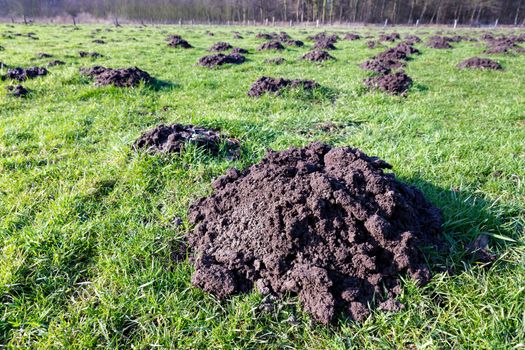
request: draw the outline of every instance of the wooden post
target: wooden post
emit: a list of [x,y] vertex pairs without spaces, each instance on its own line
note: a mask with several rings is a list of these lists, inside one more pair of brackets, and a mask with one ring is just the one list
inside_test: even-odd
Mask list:
[[182,26],[182,19],[179,19],[179,26]]
[[293,25],[293,20],[290,20],[289,25],[291,28]]
[[420,26],[419,25],[419,19],[417,19],[416,22],[416,27]]
[[497,28],[499,20],[500,19],[496,19],[495,23],[494,28]]
[[272,26],[275,26],[275,18],[273,15],[272,20]]
[[318,29],[320,25],[319,24],[319,19],[317,19],[316,22],[316,26]]
[[454,29],[458,28],[457,27],[458,20],[456,18],[454,21]]
[[389,26],[388,25],[388,19],[385,19],[384,26],[385,27]]

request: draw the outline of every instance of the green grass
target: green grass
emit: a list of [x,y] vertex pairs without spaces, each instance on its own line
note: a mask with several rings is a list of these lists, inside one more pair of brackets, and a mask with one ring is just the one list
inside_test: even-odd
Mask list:
[[[307,40],[305,48],[289,48],[281,54],[256,52],[258,28],[213,27],[214,37],[206,36],[204,27],[151,26],[114,28],[94,35],[109,42],[105,45],[91,43],[94,26],[16,26],[0,25],[0,60],[14,66],[45,65],[50,59],[36,59],[37,52],[47,52],[68,64],[50,68],[50,75],[23,83],[32,93],[26,100],[5,96],[6,81],[0,83],[0,320],[0,342],[7,348],[61,349],[65,348],[180,349],[525,349],[525,55],[495,55],[505,68],[502,72],[457,70],[456,63],[482,52],[483,43],[460,43],[452,50],[437,50],[418,45],[423,54],[410,61],[406,70],[416,83],[405,99],[365,90],[361,81],[368,75],[357,66],[379,50],[366,48],[365,41],[337,42],[336,61],[319,64],[297,60],[313,44]],[[276,304],[274,312],[259,312],[262,297],[255,292],[222,303],[190,285],[192,267],[187,261],[175,263],[171,255],[189,228],[185,211],[192,201],[211,192],[211,180],[230,167],[244,167],[259,161],[267,148],[281,150],[313,141],[358,147],[391,163],[398,178],[416,185],[444,212],[444,238],[451,243],[450,255],[442,258],[450,273],[437,273],[429,285],[418,289],[408,280],[400,299],[407,307],[398,314],[375,313],[362,325],[343,319],[332,327],[315,325],[293,297]],[[218,128],[243,141],[242,159],[232,162],[192,148],[181,156],[153,156],[134,152],[130,146],[142,132],[160,123],[191,123]],[[168,85],[154,89],[143,86],[133,89],[99,88],[78,74],[78,67],[98,64],[113,67],[138,66]],[[324,88],[309,95],[299,92],[253,99],[245,95],[252,82],[264,75],[317,80]],[[215,41],[225,41],[251,50],[247,64],[211,69],[194,65]],[[492,235],[491,249],[500,256],[492,267],[473,263],[464,255],[464,245],[482,233]],[[189,50],[167,48],[164,38],[178,32],[196,48]],[[330,120],[344,127],[330,134],[319,130],[317,125]],[[105,57],[96,60],[77,58],[78,50],[101,52]],[[304,40],[313,30],[285,28],[294,38]],[[281,66],[264,65],[264,59],[280,55],[289,61]],[[7,31],[38,34],[39,40],[7,35]],[[240,30],[246,39],[233,41],[231,31]],[[181,228],[171,224],[176,216],[185,220]],[[375,29],[361,28],[357,32],[378,34]]]

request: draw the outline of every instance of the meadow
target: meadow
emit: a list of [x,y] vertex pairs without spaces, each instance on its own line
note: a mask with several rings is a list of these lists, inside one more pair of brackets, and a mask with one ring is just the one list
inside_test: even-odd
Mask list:
[[[10,82],[0,80],[0,342],[4,348],[65,349],[107,348],[144,349],[525,349],[525,78],[525,54],[490,55],[504,67],[503,71],[459,70],[456,65],[464,59],[483,54],[484,42],[462,42],[445,51],[416,44],[422,55],[412,57],[405,70],[415,82],[405,98],[366,89],[362,80],[371,75],[358,66],[393,43],[370,50],[363,39],[354,41],[339,40],[331,53],[337,60],[320,63],[299,60],[314,44],[305,38],[321,30],[312,28],[169,26],[140,26],[70,25],[0,25],[0,61],[13,66],[44,66],[55,58],[67,64],[49,68],[49,75],[22,83],[31,93],[23,99],[7,96],[5,88]],[[317,324],[306,315],[293,295],[265,309],[263,297],[255,291],[222,302],[191,285],[192,264],[186,259],[178,261],[173,257],[190,229],[187,217],[188,204],[212,192],[211,181],[233,166],[241,169],[259,161],[268,149],[279,150],[304,145],[316,141],[359,148],[392,164],[396,177],[417,187],[444,213],[443,235],[451,250],[429,284],[420,289],[407,279],[399,299],[406,307],[400,313],[375,312],[362,324],[343,318],[330,327]],[[231,160],[190,146],[180,155],[154,155],[132,149],[133,143],[143,132],[160,124],[180,123],[215,128],[242,141],[241,158]],[[133,88],[97,87],[78,70],[96,65],[111,67],[139,67],[161,82],[153,87],[144,85]],[[314,80],[323,87],[312,92],[290,91],[278,96],[247,97],[249,86],[261,76]],[[211,69],[195,65],[213,43],[223,41],[250,50],[245,63]],[[305,47],[288,47],[280,53],[255,50],[264,40],[255,38],[256,33],[282,30],[305,43]],[[468,257],[465,246],[481,234],[491,236],[490,249],[499,258],[491,264],[479,264]],[[376,38],[381,30],[373,27],[333,28],[325,30],[342,35],[351,32]],[[387,28],[392,31],[426,37],[446,28]],[[179,34],[195,48],[186,50],[167,47],[168,34]],[[458,29],[456,33],[479,38],[487,29]],[[97,51],[101,58],[80,58],[77,51]],[[283,65],[265,64],[265,59],[280,56],[287,60]],[[515,29],[490,29],[497,34],[508,34]],[[38,40],[13,34],[33,32]],[[54,58],[37,58],[40,52],[51,54]],[[233,31],[237,31],[245,38],[233,40]],[[92,43],[101,38],[106,44]]]

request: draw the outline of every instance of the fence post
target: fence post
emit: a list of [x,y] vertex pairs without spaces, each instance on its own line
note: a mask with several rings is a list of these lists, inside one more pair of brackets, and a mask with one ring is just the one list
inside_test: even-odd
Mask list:
[[419,19],[417,19],[416,22],[416,27],[420,26],[419,25]]
[[388,19],[385,19],[384,26],[385,27],[389,26],[388,25]]
[[290,20],[289,25],[291,28],[293,25],[293,20]]
[[319,25],[319,21],[317,18],[316,22],[316,26],[318,29]]
[[458,28],[457,27],[457,23],[458,21],[456,18],[454,21],[454,29]]
[[497,28],[499,20],[500,19],[496,19],[495,23],[494,28]]

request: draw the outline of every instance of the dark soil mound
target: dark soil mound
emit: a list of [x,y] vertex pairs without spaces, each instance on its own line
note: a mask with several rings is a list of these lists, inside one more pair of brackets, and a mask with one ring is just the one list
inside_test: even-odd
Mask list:
[[96,52],[91,52],[79,51],[79,56],[82,58],[86,57],[99,58],[104,56]]
[[379,41],[383,41],[382,42],[386,41],[390,42],[394,42],[399,39],[400,39],[400,34],[398,33],[391,33],[389,34],[381,34],[379,37]]
[[232,49],[232,45],[226,42],[218,42],[214,44],[213,44],[208,51],[213,52],[219,52],[226,51]]
[[308,90],[313,89],[319,86],[316,82],[309,80],[292,80],[281,78],[261,77],[252,85],[248,93],[248,96],[253,97],[258,97],[266,93],[273,93],[277,96],[279,94],[281,89],[288,88],[292,88],[301,87]]
[[409,44],[421,43],[422,42],[421,38],[415,35],[407,35],[405,38],[405,42]]
[[48,66],[51,67],[62,65],[65,65],[65,62],[58,60],[54,60],[50,62],[49,61]]
[[521,42],[520,37],[507,37],[503,36],[498,38],[488,39],[487,42],[488,49],[483,52],[490,54],[498,54],[514,52],[520,52],[519,48],[518,43]]
[[38,58],[50,58],[54,56],[52,55],[47,53],[41,52],[37,54]]
[[370,41],[367,41],[366,44],[369,49],[373,49],[377,47],[380,44],[376,41],[372,41],[374,40]]
[[152,82],[152,78],[147,72],[143,71],[136,67],[126,68],[121,68],[115,69],[96,66],[91,68],[81,68],[79,73],[89,76],[95,80],[95,85],[99,86],[112,85],[116,87],[131,87],[136,86],[143,82],[147,84]]
[[469,68],[477,68],[484,69],[497,70],[501,70],[502,66],[497,62],[493,60],[486,58],[485,58],[474,57],[469,59],[465,60],[458,65],[458,68],[464,69]]
[[189,125],[174,124],[172,125],[162,125],[162,124],[146,132],[138,138],[134,144],[134,149],[143,149],[149,152],[156,153],[178,153],[182,152],[186,144],[190,143],[203,148],[212,154],[217,155],[221,149],[221,145],[225,145],[228,156],[238,158],[240,146],[238,140],[225,137],[215,130]]
[[234,33],[233,38],[234,39],[243,39],[243,36],[238,33]]
[[226,55],[222,54],[213,55],[205,56],[199,59],[198,64],[202,66],[209,67],[214,67],[219,66],[225,64],[240,64],[246,61],[245,57],[239,54],[232,54]]
[[365,85],[370,88],[374,89],[378,89],[384,92],[395,95],[405,95],[408,90],[411,86],[413,82],[411,78],[402,71],[398,71],[393,73],[372,77],[365,80]]
[[242,48],[236,47],[232,49],[231,53],[234,54],[247,54],[249,53],[248,50]]
[[15,86],[6,86],[6,90],[8,91],[8,95],[16,97],[24,97],[30,92],[21,85],[17,85]]
[[345,35],[344,39],[349,41],[353,41],[361,39],[360,35],[352,33],[350,33]]
[[283,41],[285,44],[289,46],[302,47],[304,46],[304,42],[299,40],[289,39]]
[[186,49],[193,48],[193,46],[187,41],[178,35],[170,35],[168,38],[168,46],[170,46],[176,48],[182,48]]
[[314,48],[316,50],[336,50],[336,48],[332,42],[330,41],[324,40],[320,40],[315,43]]
[[315,62],[322,62],[327,60],[331,60],[336,59],[332,56],[328,53],[328,52],[320,50],[314,50],[307,53],[303,56],[302,57],[303,60],[307,60]]
[[232,169],[213,183],[214,194],[193,203],[189,209],[189,221],[197,226],[187,237],[195,255],[192,261],[195,267],[192,284],[221,298],[240,292],[249,292],[255,285],[262,294],[297,294],[304,308],[314,319],[325,324],[333,321],[340,311],[356,320],[363,320],[369,313],[368,304],[387,310],[395,311],[404,307],[393,299],[401,293],[401,277],[406,275],[423,285],[432,277],[420,250],[422,246],[440,246],[438,235],[441,229],[440,211],[426,200],[420,191],[397,180],[393,174],[384,174],[383,169],[392,167],[385,162],[352,148],[334,148],[314,142],[305,148],[270,153],[259,163],[243,171]]
[[285,63],[285,59],[281,57],[278,57],[274,58],[266,59],[264,62],[268,64],[272,64],[279,65]]
[[450,44],[448,40],[445,39],[447,38],[436,36],[438,37],[433,37],[428,40],[426,44],[429,47],[436,49],[451,49],[453,48]]
[[256,36],[257,40],[258,39],[270,40],[273,39],[273,36],[267,33],[258,33]]
[[258,50],[260,51],[267,50],[284,50],[284,46],[278,41],[268,41],[270,42],[266,42],[259,46]]
[[99,39],[96,39],[92,41],[93,43],[100,44],[105,44],[107,43],[103,40]]
[[306,37],[310,40],[315,41],[324,41],[329,42],[333,44],[335,44],[339,38],[338,37],[336,34],[331,35],[327,33],[323,32],[312,36]]
[[42,67],[36,67],[24,68],[18,67],[16,68],[8,69],[7,73],[4,78],[15,80],[22,81],[35,78],[39,76],[44,76],[48,74],[47,69]]
[[392,69],[397,68],[403,67],[404,63],[398,60],[385,57],[378,57],[366,61],[360,66],[362,69],[371,71],[380,74],[386,74],[390,73]]

